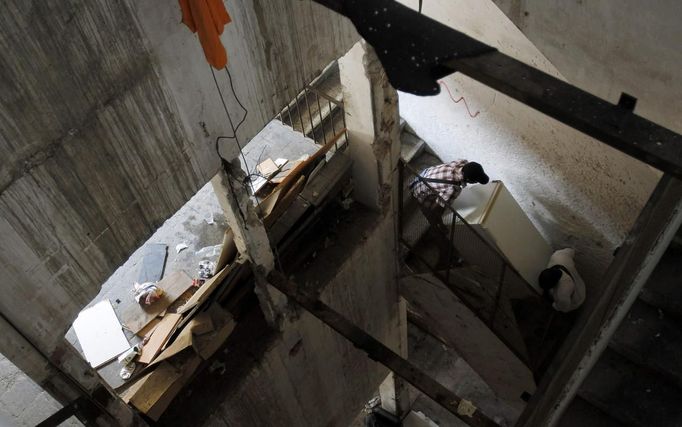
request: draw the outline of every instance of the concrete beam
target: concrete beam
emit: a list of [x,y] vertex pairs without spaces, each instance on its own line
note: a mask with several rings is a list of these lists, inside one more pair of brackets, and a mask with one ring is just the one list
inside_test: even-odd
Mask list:
[[226,220],[233,233],[238,252],[251,261],[256,279],[256,286],[255,290],[266,318],[271,325],[279,324],[279,315],[284,309],[287,300],[280,293],[274,292],[269,286],[264,278],[268,273],[274,269],[274,257],[264,225],[257,213],[255,206],[251,203],[247,187],[244,185],[245,173],[239,168],[237,159],[232,165],[224,162],[224,167],[211,181],[212,185],[225,214]]
[[267,279],[279,290],[352,343],[359,349],[367,353],[368,357],[384,365],[394,373],[408,382],[470,426],[492,427],[498,425],[485,415],[469,401],[462,399],[419,369],[407,360],[400,356],[326,304],[322,302],[298,285],[290,281],[279,272],[272,272]]
[[357,201],[377,211],[386,212],[392,209],[391,200],[397,200],[397,174],[395,173],[400,153],[400,123],[397,92],[391,85],[378,57],[370,46],[361,41],[355,44],[348,53],[338,60],[344,99],[344,109],[350,149],[350,155],[353,161],[354,196]]

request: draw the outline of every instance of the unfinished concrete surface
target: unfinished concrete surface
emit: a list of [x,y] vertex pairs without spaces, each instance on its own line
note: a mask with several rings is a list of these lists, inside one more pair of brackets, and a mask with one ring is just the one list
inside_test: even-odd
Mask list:
[[597,2],[578,1],[570,2],[535,0],[493,0],[535,45],[561,72],[572,83],[611,102],[616,102],[623,91],[638,98],[636,113],[678,132],[682,131],[680,116],[682,112],[682,82],[679,78],[679,70],[682,63],[682,52],[679,48],[682,32],[678,19],[682,14],[682,3],[675,0],[659,0],[645,4],[634,0],[604,0]]
[[[63,406],[32,380],[9,360],[0,354],[0,427],[33,427],[60,409]],[[60,425],[67,427],[83,426],[74,416]]]
[[[535,225],[554,248],[573,247],[577,250],[577,263],[590,289],[598,286],[597,280],[610,262],[613,249],[619,245],[656,184],[660,174],[645,165],[530,108],[460,74],[443,79],[455,100],[463,96],[474,118],[469,115],[464,102],[454,103],[446,88],[437,97],[418,97],[400,93],[401,114],[422,138],[446,161],[461,158],[482,163],[490,178],[502,180]],[[423,11],[426,15],[495,47],[505,53],[557,77],[562,77],[561,73],[491,1],[447,0],[424,1]],[[405,1],[409,6],[416,7],[418,1]]]
[[[34,355],[25,355],[30,347],[8,348],[10,341],[3,340],[2,351],[41,384],[60,374],[49,368],[48,359],[87,386],[92,387],[92,373],[62,346],[62,335],[79,310],[97,293],[103,280],[216,172],[219,162],[213,148],[217,135],[231,135],[210,71],[195,35],[180,23],[180,7],[155,0],[130,3],[91,2],[71,5],[15,1],[4,6],[0,40],[5,53],[0,61],[3,77],[1,114],[2,166],[0,173],[0,232],[4,243],[0,253],[0,270],[5,278],[0,309],[8,322],[35,346]],[[226,4],[234,20],[222,36],[230,56],[232,77],[249,115],[239,134],[245,143],[318,71],[349,48],[358,37],[350,25],[337,15],[313,3],[282,1]],[[241,115],[229,89],[225,71],[216,75],[233,116]],[[234,159],[238,151],[235,144],[222,143],[222,156]]]

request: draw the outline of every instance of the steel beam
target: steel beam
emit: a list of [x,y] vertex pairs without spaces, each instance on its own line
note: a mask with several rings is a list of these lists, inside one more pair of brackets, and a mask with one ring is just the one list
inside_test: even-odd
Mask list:
[[348,17],[361,35],[375,50],[393,86],[399,90],[419,95],[436,95],[440,90],[436,80],[455,72],[460,72],[553,118],[610,146],[678,178],[682,178],[682,136],[633,113],[635,99],[626,95],[620,105],[612,104],[531,66],[525,64],[498,51],[494,48],[442,24],[392,0],[314,0]]
[[364,351],[370,359],[382,364],[394,373],[412,385],[470,426],[479,427],[489,427],[498,426],[495,422],[486,416],[471,403],[461,398],[430,377],[411,363],[397,354],[317,298],[289,280],[279,272],[273,270],[268,277],[269,283],[355,345],[359,349]]
[[460,72],[567,125],[661,170],[678,177],[682,177],[682,136],[637,115],[624,106],[614,105],[576,87],[506,55],[498,51],[467,58],[454,59],[444,63],[455,72]]

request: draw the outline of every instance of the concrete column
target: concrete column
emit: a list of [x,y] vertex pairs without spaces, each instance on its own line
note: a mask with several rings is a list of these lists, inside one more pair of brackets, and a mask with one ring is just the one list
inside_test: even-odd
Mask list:
[[[381,407],[402,420],[409,414],[413,401],[410,392],[410,386],[406,381],[391,372],[380,386]],[[407,318],[407,301],[403,298],[399,296],[399,323],[400,339],[398,351],[397,351],[400,356],[406,359],[408,358],[408,341]],[[418,397],[415,394],[414,398]]]
[[226,163],[224,168],[211,180],[214,190],[225,213],[227,222],[234,234],[235,243],[240,254],[252,262],[256,279],[256,293],[267,320],[273,325],[279,324],[280,316],[286,305],[286,298],[268,284],[265,279],[268,273],[274,269],[274,257],[265,228],[249,198],[247,187],[243,184],[245,175],[239,166],[239,162],[235,159],[232,164]]
[[396,90],[391,86],[380,62],[373,49],[363,41],[355,44],[351,50],[339,60],[340,75],[343,88],[345,119],[349,137],[350,155],[353,161],[352,173],[355,185],[354,196],[357,201],[373,209],[384,213],[392,209],[391,200],[397,200],[397,174],[395,173],[400,153],[400,121],[398,109],[398,96]]
[[[339,60],[340,76],[343,89],[345,117],[349,140],[349,152],[353,162],[352,172],[354,183],[354,198],[359,202],[384,215],[397,215],[397,168],[400,152],[400,122],[397,92],[390,84],[383,68],[372,47],[362,41],[355,44],[351,50]],[[402,419],[409,411],[410,405],[408,384],[391,372],[380,387],[382,408]],[[398,306],[399,315],[395,326],[400,332],[398,347],[392,349],[407,359],[407,330],[406,303],[399,295],[395,302]],[[396,263],[396,279],[398,269]]]

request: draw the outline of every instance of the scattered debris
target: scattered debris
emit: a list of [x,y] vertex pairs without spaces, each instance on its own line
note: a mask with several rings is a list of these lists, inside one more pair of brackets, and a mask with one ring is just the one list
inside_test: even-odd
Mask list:
[[199,278],[205,280],[211,278],[214,274],[215,267],[215,263],[207,260],[202,260],[199,264],[199,269],[198,274]]
[[126,380],[130,379],[136,368],[136,364],[134,361],[122,366],[119,375],[122,379]]
[[139,305],[133,304],[128,304],[121,314],[121,318],[124,324],[134,333],[143,336],[152,329],[144,329],[149,325],[154,326],[155,319],[184,294],[192,285],[192,278],[182,270],[178,271],[174,271],[166,276],[156,285],[164,290],[164,294],[162,298],[151,306],[146,306],[142,309]]
[[118,362],[124,366],[129,364],[134,361],[135,357],[139,355],[141,351],[142,346],[138,344],[129,348],[128,350],[121,354],[118,358]]
[[195,252],[195,256],[200,259],[208,259],[213,258],[218,256],[222,248],[221,244],[217,245],[204,247]]
[[175,248],[177,254],[178,253],[179,253],[185,249],[187,249],[189,246],[185,243],[184,242],[182,243],[177,244]]
[[150,305],[159,300],[164,293],[163,289],[157,286],[157,284],[153,282],[149,282],[141,284],[136,282],[134,285],[134,297],[137,302],[142,305]]
[[381,404],[381,399],[379,396],[375,396],[370,400],[366,403],[364,409],[369,412],[375,408],[379,407]]
[[212,225],[215,223],[214,219],[214,215],[213,211],[210,211],[209,214],[209,216],[205,218],[205,220],[208,225]]
[[219,370],[219,375],[223,375],[226,371],[226,366],[223,362],[216,360],[211,364],[209,368],[209,372],[213,373]]
[[346,198],[341,201],[341,205],[344,210],[349,210],[352,205],[354,201],[352,198],[348,197],[349,198]]

